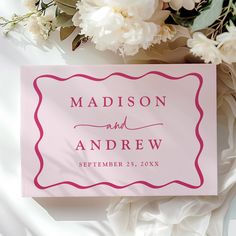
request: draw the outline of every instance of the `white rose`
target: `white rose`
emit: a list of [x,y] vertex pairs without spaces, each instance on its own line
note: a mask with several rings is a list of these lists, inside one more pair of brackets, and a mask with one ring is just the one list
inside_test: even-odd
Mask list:
[[30,11],[34,11],[36,7],[36,5],[35,5],[37,1],[38,0],[24,0],[24,2],[23,2],[25,7]]
[[81,26],[81,33],[91,38],[92,42],[94,42],[97,49],[102,50],[111,50],[115,52],[119,52],[123,55],[133,55],[137,53],[140,48],[146,49],[156,42],[157,44],[157,36],[161,26],[150,19],[156,14],[154,14],[159,4],[159,0],[128,0],[130,1],[122,0],[82,0],[77,3],[78,12],[74,15],[73,20],[74,26]]
[[233,25],[232,25],[228,27],[228,32],[223,33],[217,36],[216,40],[219,42],[218,48],[219,48],[221,54],[224,61],[231,64],[232,63],[236,62],[236,27]]
[[199,32],[195,32],[192,39],[188,39],[187,44],[191,51],[193,55],[197,56],[204,60],[206,64],[207,63],[220,64],[221,62],[222,61],[220,52],[218,48],[216,47],[218,43],[217,42],[206,37],[203,33]]
[[54,17],[50,15],[44,15],[46,16],[40,15],[32,15],[29,19],[27,24],[28,30],[32,35],[34,39],[38,40],[42,39],[46,40],[49,36],[50,32],[55,29],[55,26]]
[[27,25],[28,31],[34,35],[40,35],[40,27],[38,23],[37,17],[33,15],[33,16],[30,17],[27,23]]

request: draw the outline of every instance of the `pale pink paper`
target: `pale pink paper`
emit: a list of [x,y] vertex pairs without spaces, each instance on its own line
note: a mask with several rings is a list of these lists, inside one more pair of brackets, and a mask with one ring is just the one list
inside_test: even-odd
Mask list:
[[[217,195],[216,120],[216,84],[215,67],[210,65],[130,65],[128,66],[102,66],[24,67],[22,71],[22,158],[23,192],[24,196],[114,196],[118,195],[127,196],[162,195]],[[151,108],[144,109],[137,106],[135,109],[126,108],[96,109],[86,108],[82,110],[70,109],[69,97],[73,96],[96,97],[109,96],[113,97],[130,95],[139,96],[167,95],[167,106],[158,110]],[[89,151],[79,152],[74,150],[77,138],[88,140],[92,137],[100,139],[120,139],[127,138],[132,141],[140,137],[145,140],[154,136],[162,137],[164,141],[159,151],[155,152],[149,150],[135,151]],[[128,167],[124,168],[116,167],[84,168],[78,167],[78,162],[84,161],[138,162],[143,161],[160,161],[160,167]],[[157,126],[139,130],[110,130],[88,127],[72,128],[78,123],[84,123],[100,125],[110,123],[121,122],[126,115],[129,119],[129,125],[133,127],[141,127],[147,124],[164,123],[164,126]]]

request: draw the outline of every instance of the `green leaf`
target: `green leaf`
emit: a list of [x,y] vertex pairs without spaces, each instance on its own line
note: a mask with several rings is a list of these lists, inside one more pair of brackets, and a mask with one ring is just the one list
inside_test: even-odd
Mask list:
[[186,27],[190,27],[193,23],[194,20],[196,16],[192,16],[184,17],[186,16],[181,16],[177,13],[172,13],[171,16],[177,25],[180,25]]
[[41,5],[42,10],[46,10],[47,8],[47,4],[45,4],[42,0]]
[[35,4],[36,8],[40,3],[40,0],[38,0]]
[[68,15],[67,14],[63,12],[61,13],[56,17],[57,27],[68,27],[73,26],[72,17],[74,16]]
[[218,19],[221,14],[224,0],[212,0],[209,6],[208,6],[201,12],[199,16],[196,17],[191,28],[192,32],[197,31],[206,28],[211,25]]
[[76,27],[74,26],[70,27],[61,27],[60,30],[60,37],[61,41],[62,41],[69,37],[74,31]]
[[72,43],[72,50],[74,51],[79,47],[86,37],[84,36],[86,35],[80,35],[80,34],[76,36]]
[[64,12],[69,15],[74,15],[76,12],[76,6],[77,0],[55,0],[56,5],[57,3],[58,8]]
[[61,11],[58,7],[56,7],[55,16],[56,18],[60,15]]

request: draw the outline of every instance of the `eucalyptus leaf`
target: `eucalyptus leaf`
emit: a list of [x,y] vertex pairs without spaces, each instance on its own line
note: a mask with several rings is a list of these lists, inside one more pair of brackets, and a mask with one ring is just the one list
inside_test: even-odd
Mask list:
[[190,27],[193,23],[194,20],[196,16],[188,16],[190,17],[181,16],[177,14],[173,13],[172,15],[171,13],[171,16],[177,25],[180,25],[186,27]]
[[67,15],[67,14],[63,12],[61,13],[56,17],[57,27],[68,27],[73,26],[72,17],[71,15]]
[[197,31],[206,28],[211,25],[218,19],[221,14],[224,0],[212,0],[209,6],[208,6],[201,12],[199,16],[196,17],[191,28],[192,32]]
[[59,16],[61,12],[59,8],[57,7],[56,6],[55,17],[58,17]]
[[76,27],[74,26],[70,27],[61,27],[60,30],[60,37],[61,41],[62,41],[69,37],[74,31]]
[[79,47],[86,37],[84,36],[86,35],[82,35],[78,34],[75,38],[72,43],[72,50],[74,51]]
[[40,4],[40,0],[38,0],[37,2],[36,0],[35,6],[38,6]]
[[42,0],[41,5],[42,10],[46,10],[47,8],[47,4],[45,4]]
[[69,15],[74,15],[76,12],[76,6],[77,0],[55,0],[56,5],[57,3],[58,8],[64,12]]

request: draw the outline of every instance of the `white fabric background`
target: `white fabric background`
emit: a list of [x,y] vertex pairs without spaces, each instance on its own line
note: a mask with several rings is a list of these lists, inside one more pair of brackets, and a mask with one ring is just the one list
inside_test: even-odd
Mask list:
[[[140,198],[116,198],[110,199],[102,198],[92,199],[71,198],[33,199],[21,197],[20,184],[20,91],[20,84],[19,69],[21,65],[66,64],[101,64],[123,63],[122,59],[111,53],[104,53],[94,50],[93,46],[88,44],[75,52],[71,52],[70,40],[60,43],[55,34],[46,46],[40,45],[36,46],[23,32],[19,31],[8,38],[0,37],[0,236],[50,236],[54,235],[61,236],[72,236],[76,235],[91,236],[95,235],[108,236],[116,235],[121,236],[157,236],[193,236],[198,235],[221,236],[223,228],[223,219],[231,199],[236,194],[236,136],[236,103],[232,96],[236,88],[236,73],[232,81],[230,74],[235,73],[232,69],[224,66],[219,67],[219,107],[218,116],[219,162],[220,172],[219,185],[220,195],[216,197]],[[0,0],[0,15],[8,17],[14,12],[22,13],[23,9],[19,0]],[[107,215],[105,211],[108,206]]]

